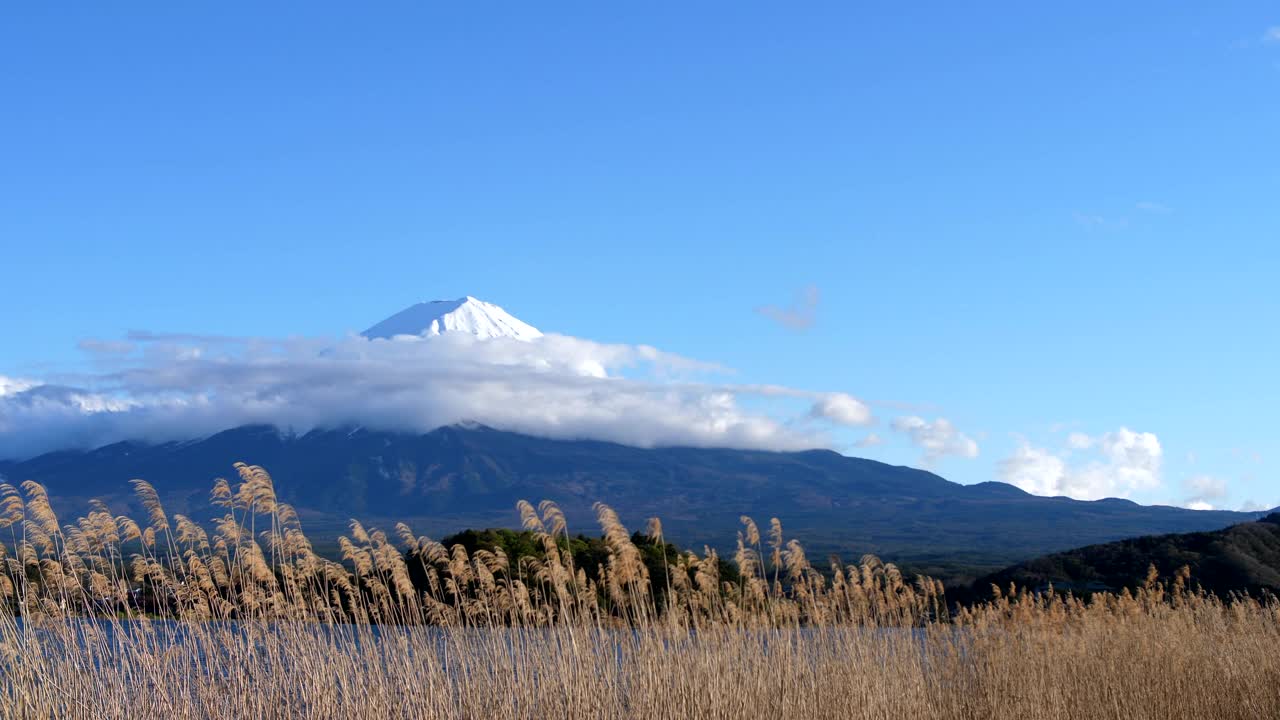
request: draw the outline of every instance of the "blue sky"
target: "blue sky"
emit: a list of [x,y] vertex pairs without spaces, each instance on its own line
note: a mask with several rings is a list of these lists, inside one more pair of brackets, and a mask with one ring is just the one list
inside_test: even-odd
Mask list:
[[[894,417],[944,418],[979,447],[976,458],[944,453],[927,464],[959,482],[998,479],[1017,468],[1077,484],[1116,481],[1141,502],[1280,505],[1273,417],[1280,400],[1280,289],[1280,8],[1243,1],[1211,9],[1162,3],[1086,4],[1052,11],[1022,4],[764,8],[735,4],[468,6],[384,5],[375,13],[335,4],[46,8],[7,9],[0,24],[0,248],[6,301],[0,315],[0,376],[39,378],[84,366],[80,339],[122,337],[129,329],[274,337],[357,331],[417,300],[470,294],[494,302],[544,330],[613,343],[641,343],[735,368],[734,381],[852,393],[875,409],[877,424],[836,433],[841,450],[898,463],[923,464],[920,438],[893,429]],[[756,310],[795,302],[812,286],[819,295],[809,328],[786,328]],[[885,444],[853,448],[870,432]]]

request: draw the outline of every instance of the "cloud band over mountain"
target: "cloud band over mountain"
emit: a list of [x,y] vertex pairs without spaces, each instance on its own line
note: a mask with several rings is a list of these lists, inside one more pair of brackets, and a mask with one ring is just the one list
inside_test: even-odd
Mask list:
[[743,385],[717,381],[727,373],[723,368],[640,345],[603,344],[552,333],[529,341],[502,337],[482,340],[460,332],[418,339],[370,339],[358,336],[337,339],[210,338],[135,333],[128,343],[82,343],[98,371],[43,381],[0,378],[0,457],[22,457],[64,447],[91,447],[125,439],[182,440],[249,423],[266,423],[301,432],[313,428],[358,425],[379,429],[418,432],[466,421],[547,437],[599,439],[640,446],[673,445],[738,447],[786,450],[831,446],[831,428],[871,424],[874,416],[862,401],[843,393],[821,393],[778,386]]

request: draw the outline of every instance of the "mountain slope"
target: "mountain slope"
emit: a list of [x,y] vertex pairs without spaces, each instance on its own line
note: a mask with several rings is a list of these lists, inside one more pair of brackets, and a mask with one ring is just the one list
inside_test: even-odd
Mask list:
[[1004,587],[1013,582],[1022,587],[1041,588],[1051,583],[1058,589],[1082,592],[1135,588],[1145,581],[1150,566],[1154,564],[1162,579],[1169,581],[1182,566],[1190,567],[1192,580],[1211,592],[1223,595],[1233,592],[1280,592],[1280,513],[1274,513],[1259,521],[1244,523],[1216,531],[1141,537],[1110,543],[1093,545],[1030,560],[982,579],[974,585],[979,594],[992,584]]
[[729,550],[745,513],[763,524],[773,515],[782,519],[788,537],[798,537],[815,558],[834,551],[852,557],[870,551],[920,570],[949,573],[962,566],[987,573],[1020,561],[1068,548],[1148,534],[1212,530],[1259,517],[1255,514],[1144,507],[1122,499],[1090,502],[1032,496],[1004,483],[960,486],[928,472],[820,451],[791,453],[689,448],[642,449],[596,441],[557,441],[481,428],[446,427],[423,435],[354,431],[316,431],[297,437],[265,427],[243,427],[197,441],[150,446],[125,442],[88,452],[57,452],[20,463],[0,463],[0,472],[13,483],[31,478],[47,485],[63,513],[81,508],[90,497],[101,497],[116,505],[129,501],[128,479],[141,477],[157,486],[170,510],[201,519],[214,515],[206,500],[213,477],[233,475],[232,462],[242,460],[266,467],[276,480],[279,497],[297,507],[313,535],[335,534],[350,516],[376,521],[407,520],[419,531],[438,536],[465,528],[518,526],[515,501],[550,499],[562,504],[573,530],[596,531],[591,504],[599,500],[614,506],[631,529],[641,528],[649,516],[661,517],[670,540],[688,546],[707,544]]
[[468,296],[455,300],[439,300],[416,304],[389,317],[366,330],[361,334],[368,339],[388,339],[401,336],[424,337],[436,336],[446,332],[468,333],[482,339],[506,337],[522,340],[532,340],[542,336],[540,331],[509,314],[499,306]]

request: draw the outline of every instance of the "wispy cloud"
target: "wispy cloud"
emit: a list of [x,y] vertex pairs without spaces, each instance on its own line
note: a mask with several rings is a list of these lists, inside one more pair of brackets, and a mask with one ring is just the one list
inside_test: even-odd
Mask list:
[[1086,450],[1092,447],[1095,441],[1095,439],[1084,433],[1078,432],[1071,432],[1067,438],[1067,446],[1073,450]]
[[1187,478],[1183,483],[1184,490],[1188,495],[1183,505],[1191,509],[1208,510],[1214,509],[1216,503],[1227,495],[1227,481],[1217,477],[1202,474]]
[[832,446],[829,429],[869,424],[873,418],[865,403],[847,393],[817,392],[775,385],[747,385],[722,382],[723,368],[645,346],[601,343],[553,334],[530,342],[504,339],[480,340],[459,333],[418,340],[370,340],[363,338],[208,338],[196,335],[131,333],[129,348],[113,342],[87,342],[81,346],[100,360],[100,370],[63,382],[0,378],[0,457],[32,454],[62,447],[88,447],[125,439],[165,440],[190,438],[249,423],[265,423],[298,430],[356,424],[377,429],[423,432],[440,426],[469,421],[542,436],[610,440],[638,446],[675,445],[792,449]]
[[792,330],[801,331],[809,329],[815,321],[816,313],[821,297],[820,289],[813,284],[803,289],[793,303],[785,307],[770,305],[763,306],[756,308],[756,312],[775,321],[783,326]]
[[954,456],[964,458],[976,458],[979,453],[979,447],[976,441],[958,430],[948,419],[939,417],[932,421],[916,416],[906,416],[893,419],[891,426],[895,431],[906,434],[912,443],[923,451],[923,459],[926,464],[931,464],[946,456]]
[[1232,447],[1229,452],[1233,458],[1244,460],[1256,465],[1262,465],[1263,459],[1259,452],[1239,447]]
[[878,434],[873,432],[868,434],[853,444],[855,448],[869,448],[882,445],[886,441]]
[[1094,230],[1119,230],[1128,227],[1128,219],[1123,217],[1110,217],[1094,213],[1076,212],[1072,216],[1077,224],[1087,229]]
[[1174,210],[1169,206],[1159,202],[1148,200],[1137,202],[1135,206],[1140,211],[1153,214],[1170,214]]
[[1135,203],[1127,213],[1107,214],[1092,212],[1077,211],[1073,214],[1073,218],[1077,225],[1092,231],[1118,231],[1128,229],[1133,221],[1129,216],[1134,211],[1146,215],[1165,215],[1170,214],[1174,211],[1172,207],[1164,203],[1152,200],[1143,200]]
[[1267,43],[1280,43],[1280,25],[1267,28],[1263,35],[1263,41]]

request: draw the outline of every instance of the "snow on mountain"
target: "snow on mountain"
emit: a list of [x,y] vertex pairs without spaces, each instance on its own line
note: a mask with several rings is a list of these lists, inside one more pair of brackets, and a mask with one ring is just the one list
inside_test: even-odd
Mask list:
[[470,334],[482,339],[505,337],[528,341],[543,336],[540,331],[514,317],[498,306],[468,296],[455,300],[440,300],[416,304],[393,315],[364,331],[361,335],[370,339],[387,339],[399,336],[427,337],[440,335],[445,332],[460,332]]

